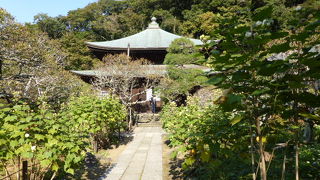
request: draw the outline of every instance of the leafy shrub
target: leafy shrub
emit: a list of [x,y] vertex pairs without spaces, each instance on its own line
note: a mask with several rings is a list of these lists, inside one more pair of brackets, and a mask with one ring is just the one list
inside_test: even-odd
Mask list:
[[190,40],[186,38],[177,38],[179,39],[175,39],[170,45],[168,49],[167,48],[168,53],[165,58],[164,63],[165,64],[172,65],[191,64],[196,63],[198,59],[198,58],[196,55],[196,48],[193,42]]
[[92,140],[94,150],[97,151],[97,146],[104,147],[111,144],[115,139],[116,133],[126,128],[126,122],[125,122],[127,114],[124,105],[120,104],[119,100],[114,99],[110,97],[101,98],[93,96],[82,96],[77,98],[72,99],[68,105],[64,110],[64,117],[71,119],[77,123],[74,127],[74,131],[81,131],[85,132],[87,136],[90,134],[91,142]]
[[169,52],[167,53],[182,54],[190,54],[196,52],[194,43],[190,40],[186,38],[177,38],[179,39],[175,39],[170,45],[167,50]]
[[232,125],[229,119],[230,118],[230,114],[225,113],[216,106],[202,107],[198,105],[198,101],[193,98],[189,99],[186,106],[177,107],[175,103],[167,104],[163,109],[161,116],[161,120],[163,121],[164,127],[169,134],[170,145],[176,147],[177,147],[179,153],[184,154],[184,162],[182,166],[186,175],[199,178],[200,179],[231,179],[236,177],[247,176],[250,172],[250,155],[247,150],[248,146],[249,138],[245,123],[239,123]]
[[[7,171],[11,170],[12,163],[17,164],[26,159],[31,166],[30,176],[39,179],[50,176],[56,176],[58,172],[74,174],[74,169],[82,163],[86,153],[90,148],[89,144],[93,137],[96,141],[98,137],[107,139],[113,136],[115,132],[125,127],[123,121],[126,116],[124,108],[117,99],[107,98],[99,99],[98,97],[82,96],[77,98],[73,98],[67,106],[63,107],[61,112],[55,113],[49,109],[47,104],[44,103],[35,108],[31,108],[28,104],[21,102],[15,104],[11,106],[0,104],[0,159],[4,165],[4,169]],[[20,166],[16,166],[16,171],[20,170]]]
[[162,79],[158,88],[161,92],[162,98],[166,101],[171,101],[175,100],[176,102],[179,101],[184,101],[184,99],[180,100],[178,100],[182,98],[180,97],[187,97],[193,89],[194,87],[203,85],[209,79],[203,74],[205,73],[201,70],[193,69],[182,69],[174,67],[169,67],[168,70],[168,78],[166,78]]
[[164,64],[172,65],[176,65],[191,64],[195,63],[197,61],[197,57],[196,57],[192,54],[178,54],[168,53],[165,58]]
[[[62,171],[69,173],[73,173],[76,166],[83,160],[85,154],[86,144],[85,137],[76,132],[73,131],[73,127],[77,122],[61,117],[60,114],[53,113],[44,106],[36,110],[32,110],[29,105],[23,103],[21,104],[17,104],[11,107],[1,108],[0,111],[1,126],[0,133],[0,147],[1,151],[0,156],[1,161],[5,162],[6,166],[9,167],[12,162],[18,163],[23,160],[27,160],[32,166],[32,172],[31,174],[40,179],[49,171],[53,172]],[[19,170],[20,166],[16,169]]]

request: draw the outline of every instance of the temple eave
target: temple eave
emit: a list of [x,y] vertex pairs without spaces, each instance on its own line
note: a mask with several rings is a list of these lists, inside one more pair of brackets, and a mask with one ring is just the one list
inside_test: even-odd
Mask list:
[[[87,45],[89,48],[95,51],[127,51],[128,49],[128,48],[120,47],[107,47],[91,45]],[[130,52],[131,51],[162,51],[167,49],[167,47],[149,47],[141,48],[143,47],[139,48],[135,47],[133,48],[129,48]]]

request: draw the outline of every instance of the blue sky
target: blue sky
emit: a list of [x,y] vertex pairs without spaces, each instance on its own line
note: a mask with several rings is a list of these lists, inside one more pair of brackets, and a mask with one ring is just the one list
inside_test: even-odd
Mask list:
[[29,22],[33,22],[33,17],[39,13],[46,13],[50,16],[67,15],[67,12],[71,10],[75,10],[75,9],[84,7],[88,4],[92,2],[96,2],[98,0],[0,0],[0,7],[6,9],[9,13],[15,17],[16,21],[20,22],[21,23]]

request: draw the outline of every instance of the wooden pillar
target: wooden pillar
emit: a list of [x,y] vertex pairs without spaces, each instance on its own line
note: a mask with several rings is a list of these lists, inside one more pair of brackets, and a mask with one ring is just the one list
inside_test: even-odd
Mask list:
[[130,57],[130,43],[128,43],[127,52],[127,56]]

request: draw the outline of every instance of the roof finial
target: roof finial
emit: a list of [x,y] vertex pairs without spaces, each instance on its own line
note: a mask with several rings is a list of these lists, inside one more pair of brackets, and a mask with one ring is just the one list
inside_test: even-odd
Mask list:
[[156,22],[157,18],[153,16],[151,19],[152,22]]
[[158,23],[156,22],[157,18],[156,17],[152,17],[151,20],[152,22],[149,24],[148,29],[159,29],[160,28]]

